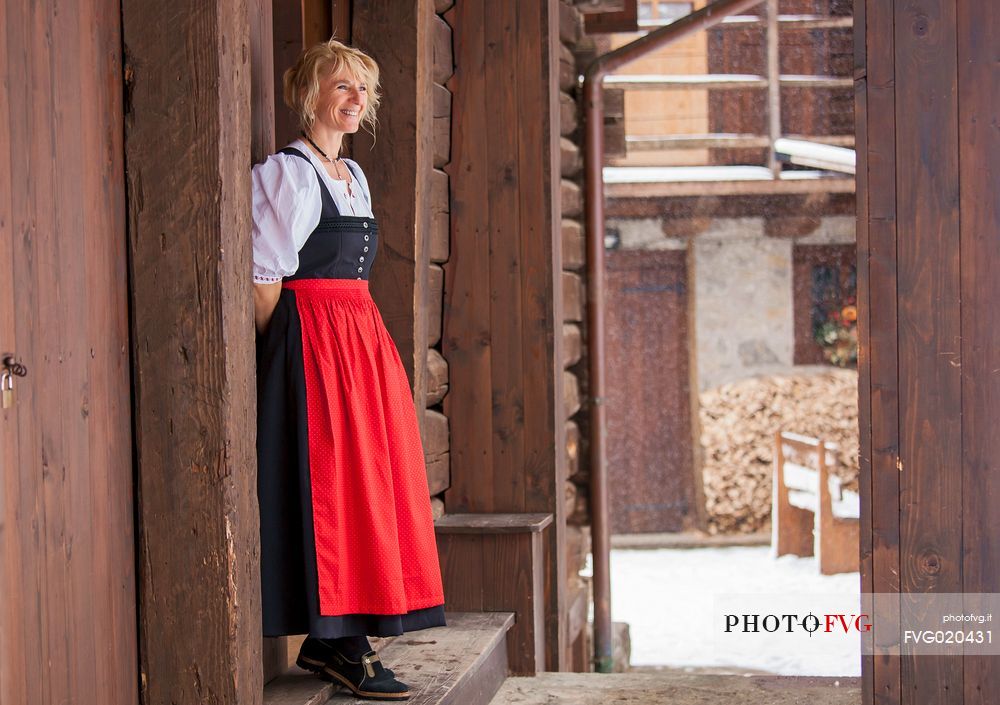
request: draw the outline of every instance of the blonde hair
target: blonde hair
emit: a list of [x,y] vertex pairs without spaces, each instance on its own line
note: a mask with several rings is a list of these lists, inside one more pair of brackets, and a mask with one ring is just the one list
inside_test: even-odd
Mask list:
[[321,81],[345,69],[367,87],[367,99],[364,111],[360,118],[361,122],[374,137],[377,123],[376,114],[380,101],[378,64],[369,56],[357,49],[333,39],[315,45],[303,51],[296,63],[283,74],[283,91],[285,104],[297,114],[302,129],[308,133],[316,118],[315,111],[321,88]]

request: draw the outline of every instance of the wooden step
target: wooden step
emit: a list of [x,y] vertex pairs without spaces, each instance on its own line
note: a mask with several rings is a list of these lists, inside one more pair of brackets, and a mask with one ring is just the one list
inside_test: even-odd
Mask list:
[[516,614],[516,622],[507,639],[508,660],[511,673],[518,675],[531,675],[544,669],[546,660],[543,532],[552,522],[552,515],[541,513],[480,513],[476,514],[447,514],[436,520],[435,527],[446,600],[452,609],[464,611],[510,611]]
[[[507,675],[506,635],[514,622],[514,614],[497,612],[447,613],[448,626],[415,632],[395,638],[382,649],[380,654],[385,664],[395,672],[400,680],[410,685],[412,694],[407,705],[487,705],[501,686]],[[264,690],[264,705],[362,705],[372,701],[354,698],[346,688],[340,688],[294,667],[290,672],[269,683]]]

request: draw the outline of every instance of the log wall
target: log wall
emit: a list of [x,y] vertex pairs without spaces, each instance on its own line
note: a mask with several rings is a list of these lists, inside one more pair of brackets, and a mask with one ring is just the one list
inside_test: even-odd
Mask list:
[[432,56],[431,72],[432,138],[432,158],[430,166],[430,216],[427,255],[428,279],[426,356],[425,361],[425,428],[429,431],[424,439],[433,514],[436,519],[445,513],[445,493],[450,485],[451,456],[450,451],[449,420],[444,411],[443,402],[449,389],[449,365],[441,350],[444,301],[444,267],[449,260],[451,216],[449,165],[451,161],[452,115],[453,96],[448,86],[454,71],[454,60],[452,28],[443,15],[454,5],[454,0],[434,0],[430,25]]
[[579,575],[590,550],[590,540],[588,439],[590,430],[586,397],[587,361],[585,342],[586,295],[585,286],[586,245],[583,218],[583,139],[580,77],[596,54],[593,40],[584,34],[584,17],[571,1],[561,0],[560,5],[560,195],[562,206],[560,233],[562,251],[563,325],[563,359],[565,392],[562,411],[565,421],[567,477],[564,485],[567,518],[566,563],[567,601],[570,617],[567,621],[566,641],[572,651],[569,666],[574,671],[591,671],[591,649],[586,628],[590,597],[590,579]]

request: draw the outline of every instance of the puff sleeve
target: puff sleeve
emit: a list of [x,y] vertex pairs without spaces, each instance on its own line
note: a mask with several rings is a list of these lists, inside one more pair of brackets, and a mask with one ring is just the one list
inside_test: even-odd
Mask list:
[[297,271],[299,251],[320,220],[322,203],[317,176],[311,165],[298,157],[282,154],[271,155],[264,163],[254,166],[252,172],[252,223],[253,279],[255,283],[275,283]]

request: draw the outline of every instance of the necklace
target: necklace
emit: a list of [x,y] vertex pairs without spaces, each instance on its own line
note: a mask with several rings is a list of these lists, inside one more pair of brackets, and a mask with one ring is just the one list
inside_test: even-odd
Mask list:
[[[339,155],[334,159],[330,158],[325,151],[318,146],[308,134],[303,132],[303,135],[312,147],[316,149],[326,162],[335,164],[341,160]],[[338,176],[339,174],[339,168],[338,170]]]
[[[334,168],[337,174],[337,179],[346,181],[346,178],[341,176],[340,167],[341,158],[339,155],[335,158],[331,159],[323,149],[321,149],[307,133],[303,132],[302,134],[312,147],[316,149],[325,161],[334,165]],[[349,195],[351,193],[350,184],[347,185]]]

